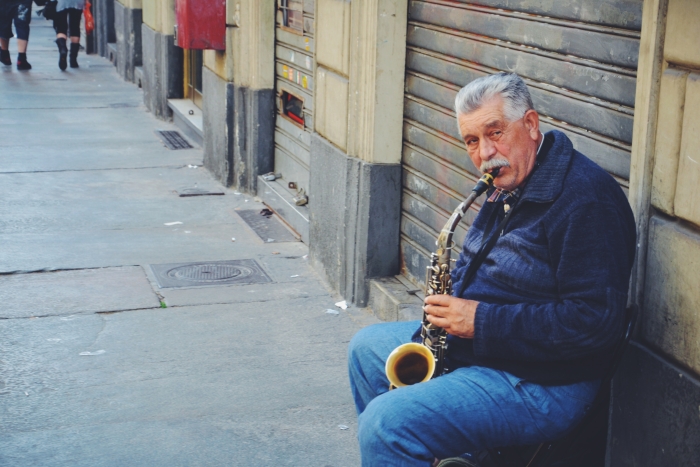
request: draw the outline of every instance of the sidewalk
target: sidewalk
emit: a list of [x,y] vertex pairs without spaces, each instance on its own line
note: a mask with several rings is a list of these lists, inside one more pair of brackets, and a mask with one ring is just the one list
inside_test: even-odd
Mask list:
[[[80,70],[59,71],[51,24],[34,16],[28,52],[32,71],[19,73],[14,66],[0,68],[0,466],[359,466],[355,416],[346,373],[346,345],[356,331],[377,320],[362,310],[335,308],[338,297],[331,294],[307,263],[308,248],[299,241],[271,242],[258,236],[241,218],[242,211],[260,211],[264,206],[250,196],[220,186],[202,166],[202,149],[170,150],[164,146],[154,131],[177,129],[154,118],[143,106],[141,89],[120,80],[110,62],[95,56],[79,55]],[[152,265],[253,259],[264,271],[260,283],[160,289]],[[179,197],[184,189],[223,191],[223,196]]]

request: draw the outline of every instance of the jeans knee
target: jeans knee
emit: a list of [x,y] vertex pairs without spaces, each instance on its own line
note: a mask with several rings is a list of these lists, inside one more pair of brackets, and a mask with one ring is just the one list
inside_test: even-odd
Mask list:
[[397,420],[390,407],[382,403],[384,401],[377,399],[373,399],[369,404],[365,410],[358,418],[358,437],[361,451],[363,454],[380,450],[386,451],[391,450],[391,446],[395,443],[400,424]]
[[376,341],[374,326],[369,326],[358,331],[352,338],[348,347],[348,358],[349,362],[362,361],[369,352],[373,353],[372,347],[372,343]]
[[363,458],[376,456],[379,452],[387,454],[394,459],[419,459],[432,458],[426,450],[424,445],[411,425],[411,414],[401,400],[396,400],[390,394],[372,400],[358,419],[358,438]]

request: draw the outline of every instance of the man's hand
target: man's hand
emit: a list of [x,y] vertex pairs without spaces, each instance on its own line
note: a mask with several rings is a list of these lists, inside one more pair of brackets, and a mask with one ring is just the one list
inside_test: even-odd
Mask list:
[[425,298],[423,309],[427,314],[427,318],[429,322],[446,330],[448,334],[463,338],[474,338],[474,321],[476,309],[479,302],[465,299],[458,298],[448,295],[430,295]]

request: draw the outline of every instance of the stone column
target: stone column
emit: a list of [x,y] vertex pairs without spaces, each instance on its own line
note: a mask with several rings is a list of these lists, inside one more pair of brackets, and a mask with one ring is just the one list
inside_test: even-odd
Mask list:
[[144,93],[144,102],[146,106],[156,117],[167,120],[171,118],[172,113],[168,106],[168,99],[181,98],[183,94],[183,51],[175,45],[174,36],[175,12],[175,0],[150,0],[143,3],[143,23],[141,27],[143,75],[142,85]]
[[274,56],[275,0],[227,0],[227,27],[226,50],[221,52],[210,50],[204,52],[203,91],[204,144],[205,164],[223,184],[235,186],[245,192],[256,193],[257,175],[272,171],[274,162],[274,113],[275,105],[274,82]]
[[402,123],[407,11],[407,0],[316,0],[316,59],[315,132],[311,141],[310,185],[310,255],[312,263],[346,299],[360,306],[367,305],[370,278],[393,275],[399,273],[399,224],[400,220]]
[[123,79],[132,82],[134,81],[134,68],[142,65],[142,50],[141,35],[142,13],[142,0],[118,0],[114,4],[114,10],[115,28],[117,48],[117,71]]

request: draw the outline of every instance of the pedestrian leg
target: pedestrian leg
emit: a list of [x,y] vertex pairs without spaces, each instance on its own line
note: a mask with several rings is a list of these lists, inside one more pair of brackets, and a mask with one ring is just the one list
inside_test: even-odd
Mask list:
[[82,10],[78,9],[70,8],[68,12],[70,27],[70,68],[79,68],[79,65],[77,61],[77,57],[79,52],[80,46],[79,42],[80,38],[80,23],[82,14]]
[[11,57],[9,50],[9,39],[0,37],[0,63],[8,66],[12,65]]
[[17,46],[18,50],[17,65],[17,69],[21,71],[26,71],[32,68],[31,64],[28,62],[26,54],[30,30],[31,12],[32,1],[26,4],[23,3],[18,5],[14,17],[14,23],[17,34]]
[[54,15],[53,25],[56,32],[56,41],[59,53],[59,59],[58,66],[63,72],[67,67],[67,58],[68,54],[67,41],[67,31],[68,27],[67,22],[68,10],[61,10]]

